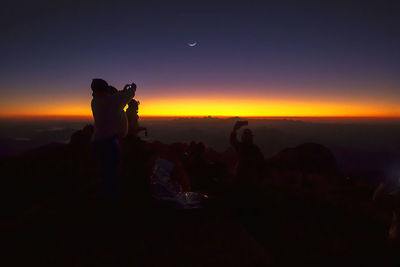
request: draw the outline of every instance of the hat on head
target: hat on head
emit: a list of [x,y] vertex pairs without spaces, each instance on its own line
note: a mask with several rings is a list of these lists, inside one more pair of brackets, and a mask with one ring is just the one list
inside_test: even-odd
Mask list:
[[93,92],[105,91],[107,90],[109,86],[107,82],[105,80],[96,78],[94,79],[93,79],[91,84],[91,88]]

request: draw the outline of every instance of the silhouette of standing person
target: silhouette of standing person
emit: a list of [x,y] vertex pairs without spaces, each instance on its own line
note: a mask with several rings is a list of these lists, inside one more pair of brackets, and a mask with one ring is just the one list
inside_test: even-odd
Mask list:
[[147,128],[143,127],[139,126],[138,118],[139,120],[138,111],[138,107],[140,103],[141,102],[134,100],[136,99],[132,99],[128,104],[128,109],[127,107],[126,113],[128,121],[128,135],[133,136],[137,136],[139,132],[144,131],[145,131],[145,136],[147,136]]
[[236,151],[238,155],[238,161],[235,168],[235,173],[236,185],[240,187],[244,191],[255,189],[263,177],[264,163],[264,157],[262,153],[258,147],[253,142],[253,135],[251,129],[245,129],[242,134],[241,141],[238,141],[237,136],[237,131],[243,126],[247,125],[247,121],[237,121],[234,126],[233,130],[230,137],[230,142]]
[[119,196],[116,178],[118,165],[120,160],[120,149],[118,139],[126,136],[128,129],[127,120],[124,108],[130,100],[134,97],[137,85],[133,84],[126,85],[122,91],[117,90],[102,79],[93,79],[91,86],[93,93],[93,98],[91,102],[91,106],[94,120],[94,128],[93,143],[95,150],[99,157],[102,195],[106,198],[115,200]]

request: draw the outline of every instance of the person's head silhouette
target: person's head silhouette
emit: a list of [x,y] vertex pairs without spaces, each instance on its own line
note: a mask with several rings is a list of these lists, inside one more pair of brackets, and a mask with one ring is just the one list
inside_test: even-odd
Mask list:
[[91,88],[94,94],[99,93],[105,92],[107,91],[109,86],[107,82],[105,80],[96,78],[94,79],[93,79],[91,84]]
[[130,110],[131,109],[138,111],[138,107],[140,103],[141,102],[134,100],[136,99],[132,99],[128,104]]

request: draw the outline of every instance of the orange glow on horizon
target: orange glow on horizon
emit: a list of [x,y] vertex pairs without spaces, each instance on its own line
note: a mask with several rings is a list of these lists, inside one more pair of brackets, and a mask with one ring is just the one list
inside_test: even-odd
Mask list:
[[[224,117],[231,117],[235,116],[246,117],[400,117],[400,107],[394,103],[389,103],[338,101],[278,99],[252,98],[202,97],[193,97],[188,97],[140,98],[139,115],[145,117],[201,117],[205,116]],[[27,104],[21,105],[18,110],[12,109],[13,106],[0,108],[0,117],[40,117],[57,116],[80,117],[91,117],[90,100],[84,101],[81,100],[77,101],[66,101],[60,104],[49,102],[38,104],[36,103],[31,105]]]
[[173,98],[167,99],[153,99],[149,102],[142,100],[139,111],[140,115],[149,116],[220,116],[224,117],[239,116],[247,117],[290,116],[302,117],[329,116],[360,116],[395,117],[400,115],[400,109],[392,106],[383,105],[382,106],[359,103],[330,102],[312,101],[304,101],[273,99],[222,99],[218,100],[205,98],[199,98],[195,99],[189,98],[183,98],[177,99]]

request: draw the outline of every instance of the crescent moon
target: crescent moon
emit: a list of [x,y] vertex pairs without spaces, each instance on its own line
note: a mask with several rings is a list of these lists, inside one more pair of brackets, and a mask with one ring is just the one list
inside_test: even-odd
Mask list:
[[189,43],[187,44],[191,47],[193,47],[197,45],[197,42],[193,42],[195,43]]

